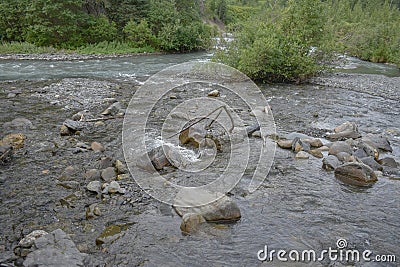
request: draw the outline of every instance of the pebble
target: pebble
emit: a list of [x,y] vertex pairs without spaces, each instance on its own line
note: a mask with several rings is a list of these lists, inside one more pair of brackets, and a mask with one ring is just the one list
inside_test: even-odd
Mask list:
[[88,191],[99,193],[100,193],[101,189],[102,186],[100,181],[91,181],[86,187]]
[[218,97],[220,94],[221,93],[217,90],[213,90],[207,94],[209,95],[207,96],[214,97]]
[[307,152],[303,151],[299,151],[296,155],[295,158],[298,159],[309,159],[309,154]]
[[97,142],[92,142],[90,147],[91,147],[92,150],[96,152],[104,152],[105,150],[104,146],[101,144]]
[[114,167],[108,167],[101,172],[101,177],[104,181],[109,182],[110,182],[116,178],[116,175]]

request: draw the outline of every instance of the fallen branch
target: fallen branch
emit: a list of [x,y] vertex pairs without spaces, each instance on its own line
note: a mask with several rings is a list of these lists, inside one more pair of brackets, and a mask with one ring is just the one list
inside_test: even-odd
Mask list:
[[81,120],[79,121],[86,122],[91,122],[104,121],[113,119],[124,118],[124,116],[114,116],[110,117],[105,117],[90,119],[85,120]]
[[234,128],[234,121],[229,111],[226,107],[227,106],[221,106],[210,112],[210,113],[203,117],[186,127],[185,128],[169,137],[167,138],[171,138],[185,131],[191,127],[197,124],[206,119],[214,113],[219,110],[220,111],[217,115],[211,122],[207,127],[211,127],[211,126],[217,119],[220,115],[223,109],[225,110],[230,119],[232,126],[229,130],[231,133]]

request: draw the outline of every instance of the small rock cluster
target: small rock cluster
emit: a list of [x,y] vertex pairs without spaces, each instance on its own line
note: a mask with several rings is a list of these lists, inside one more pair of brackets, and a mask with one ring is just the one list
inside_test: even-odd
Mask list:
[[[367,134],[363,136],[359,133],[357,125],[351,122],[346,122],[334,129],[332,133],[327,133],[327,138],[332,141],[325,144],[318,138],[313,138],[300,134],[292,134],[289,139],[281,139],[276,142],[278,146],[285,149],[290,149],[296,153],[295,159],[308,159],[311,155],[318,158],[323,158],[322,163],[322,168],[328,171],[334,171],[335,177],[344,183],[359,186],[369,186],[375,183],[379,175],[395,175],[399,176],[400,173],[398,168],[399,164],[391,157],[386,157],[380,158],[381,153],[392,152],[392,148],[387,138],[381,135]],[[324,157],[323,151],[328,154]]]

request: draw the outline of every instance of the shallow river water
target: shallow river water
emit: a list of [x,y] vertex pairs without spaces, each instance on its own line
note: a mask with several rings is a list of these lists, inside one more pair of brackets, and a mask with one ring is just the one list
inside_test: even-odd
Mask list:
[[[367,188],[358,188],[342,184],[335,179],[333,173],[323,170],[321,159],[295,160],[293,152],[277,148],[273,165],[264,183],[255,193],[248,194],[246,190],[247,175],[232,192],[232,198],[237,202],[242,214],[241,221],[229,224],[213,224],[203,235],[183,236],[179,228],[181,220],[170,207],[153,200],[137,187],[132,178],[120,183],[128,189],[126,195],[100,199],[85,190],[84,172],[96,165],[97,160],[104,155],[123,160],[121,145],[122,120],[105,121],[102,127],[90,127],[76,137],[59,137],[59,128],[63,121],[80,110],[87,109],[97,115],[108,106],[107,97],[116,99],[126,106],[138,86],[150,76],[166,67],[192,60],[209,60],[210,54],[197,54],[165,55],[67,61],[15,60],[0,60],[0,124],[8,122],[17,117],[24,117],[32,121],[34,128],[21,130],[27,137],[25,147],[16,153],[11,162],[0,166],[0,261],[9,263],[13,249],[21,237],[36,229],[52,230],[60,228],[70,235],[81,251],[91,255],[91,264],[111,266],[344,266],[348,264],[359,266],[397,266],[396,263],[358,262],[347,262],[325,258],[320,261],[285,263],[276,259],[272,262],[260,262],[256,253],[267,246],[269,250],[313,250],[318,254],[325,249],[336,249],[338,239],[346,239],[348,248],[360,251],[371,250],[374,255],[396,255],[398,264],[400,260],[400,177],[381,176],[376,184]],[[326,132],[346,121],[356,122],[362,134],[375,133],[387,136],[394,150],[388,155],[400,162],[400,71],[392,66],[367,63],[353,59],[339,73],[322,76],[304,85],[259,85],[273,111],[278,135],[299,132],[322,138]],[[101,247],[96,246],[95,240],[104,227],[112,224],[125,224],[129,226],[118,239]],[[101,155],[91,152],[77,153],[73,150],[78,142],[99,141],[107,150]],[[64,169],[71,164],[75,169],[68,179],[79,183],[76,189],[67,189],[59,185]],[[91,203],[98,203],[102,212],[100,217],[90,220],[85,220],[85,210]],[[76,194],[73,205],[67,208],[60,204],[60,199]],[[261,139],[251,138],[250,145],[255,148],[262,145]],[[16,131],[1,127],[1,136]],[[10,97],[8,92],[16,90],[18,95]],[[346,73],[350,68],[356,73]]]

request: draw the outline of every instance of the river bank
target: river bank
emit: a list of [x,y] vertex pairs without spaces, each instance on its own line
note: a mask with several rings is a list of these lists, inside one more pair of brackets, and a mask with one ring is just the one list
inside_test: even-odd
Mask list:
[[[78,135],[60,136],[60,126],[79,112],[87,119],[97,119],[111,104],[119,102],[123,110],[139,86],[137,79],[145,80],[157,68],[140,65],[148,73],[134,78],[65,77],[27,80],[19,79],[0,81],[2,108],[0,112],[0,134],[21,133],[26,136],[24,146],[16,151],[12,158],[0,167],[1,215],[0,263],[10,267],[23,259],[15,254],[15,249],[22,238],[34,230],[53,231],[60,228],[73,240],[80,253],[86,253],[85,264],[89,266],[156,266],[162,264],[181,266],[211,265],[252,266],[261,264],[257,258],[257,252],[267,244],[272,249],[320,249],[335,246],[338,237],[346,238],[351,246],[360,250],[369,249],[378,254],[397,254],[399,245],[399,199],[395,196],[400,189],[399,177],[382,176],[374,186],[366,189],[353,188],[340,183],[328,172],[321,170],[321,159],[313,158],[303,161],[295,160],[292,151],[277,149],[274,164],[266,180],[259,190],[249,195],[241,184],[231,192],[242,211],[242,219],[234,224],[215,224],[212,231],[204,236],[183,236],[179,228],[181,220],[171,207],[155,201],[136,185],[132,177],[126,173],[115,174],[115,179],[124,192],[99,195],[86,189],[89,183],[101,179],[102,172],[109,167],[115,167],[116,161],[124,162],[122,147],[122,118],[93,121],[79,131]],[[400,78],[375,75],[339,73],[324,75],[302,85],[259,85],[271,106],[279,134],[299,132],[317,137],[324,137],[326,132],[346,121],[356,122],[361,133],[383,134],[388,138],[394,151],[388,155],[400,162],[400,130],[399,120]],[[171,65],[171,56],[155,58],[148,65],[163,59],[163,67]],[[108,227],[119,230],[103,237],[103,243],[96,241]],[[261,146],[260,139],[251,138],[251,146]],[[10,123],[17,118],[29,120],[22,124]],[[103,149],[92,149],[93,141],[102,145]],[[325,261],[317,264],[324,266],[334,262]]]

